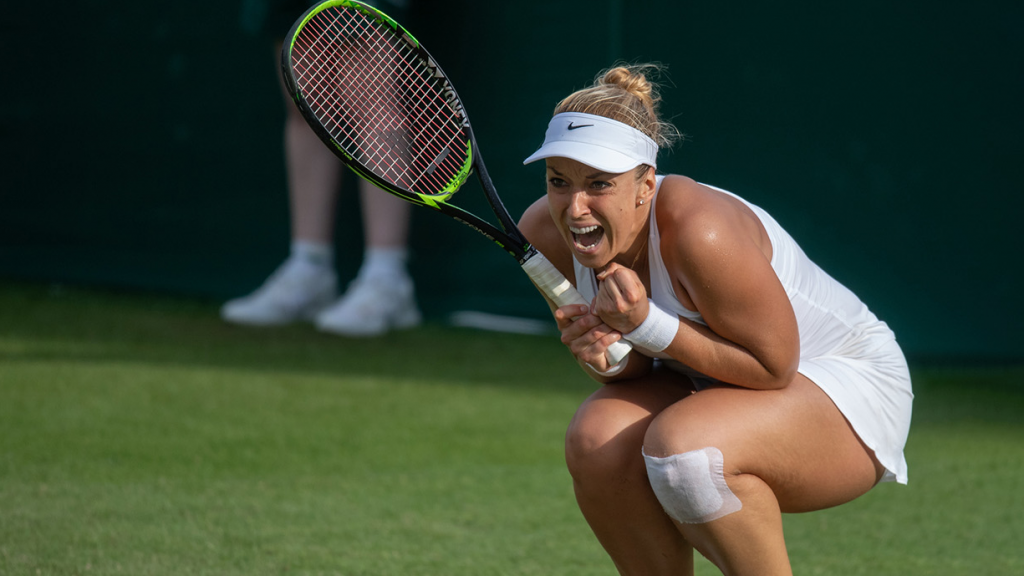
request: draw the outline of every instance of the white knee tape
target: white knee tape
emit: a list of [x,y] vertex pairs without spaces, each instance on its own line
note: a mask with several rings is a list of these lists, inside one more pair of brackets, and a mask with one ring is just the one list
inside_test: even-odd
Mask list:
[[694,524],[706,523],[740,510],[743,505],[729,488],[724,477],[724,459],[721,451],[713,446],[701,449],[660,458],[644,454],[649,480],[657,497],[663,508],[672,518],[681,523]]

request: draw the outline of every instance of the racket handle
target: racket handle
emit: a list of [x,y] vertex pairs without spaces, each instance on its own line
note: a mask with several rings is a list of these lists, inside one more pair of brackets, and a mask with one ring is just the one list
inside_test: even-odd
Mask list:
[[[524,270],[544,294],[559,307],[574,304],[591,305],[542,253],[537,252],[522,264]],[[618,364],[633,348],[626,340],[619,340],[608,347],[606,357],[610,367]]]

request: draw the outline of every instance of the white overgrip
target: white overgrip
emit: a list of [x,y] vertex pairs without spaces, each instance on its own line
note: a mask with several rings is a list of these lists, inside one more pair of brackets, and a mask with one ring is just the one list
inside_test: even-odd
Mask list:
[[[550,262],[543,254],[538,252],[523,263],[522,267],[532,280],[545,295],[559,307],[574,304],[591,305],[576,289]],[[606,357],[610,366],[616,365],[632,351],[632,346],[624,340],[619,340],[607,348]]]

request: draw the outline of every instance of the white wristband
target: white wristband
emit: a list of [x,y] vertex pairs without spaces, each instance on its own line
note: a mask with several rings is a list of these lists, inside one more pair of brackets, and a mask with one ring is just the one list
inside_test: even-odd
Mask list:
[[643,323],[630,333],[624,335],[623,338],[636,346],[641,347],[652,352],[660,352],[666,349],[673,341],[679,326],[679,318],[675,315],[665,311],[657,306],[653,301],[649,301],[649,312]]
[[606,371],[600,371],[588,362],[586,364],[592,371],[601,376],[605,377],[617,375],[625,368],[629,360],[629,356],[627,355],[617,364],[613,366]]

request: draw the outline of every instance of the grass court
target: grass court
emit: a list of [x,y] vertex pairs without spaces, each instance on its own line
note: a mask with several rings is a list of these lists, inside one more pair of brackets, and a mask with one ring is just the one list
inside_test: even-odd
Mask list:
[[[433,324],[378,339],[352,340],[319,334],[308,326],[250,330],[221,323],[215,303],[158,296],[0,283],[0,575],[346,575],[610,575],[616,572],[578,513],[562,458],[562,434],[576,406],[596,386],[579,371],[557,338],[490,333]],[[915,415],[907,450],[910,486],[883,485],[853,503],[826,511],[784,517],[794,572],[804,575],[1001,575],[1024,574],[1024,367],[946,367],[914,365]],[[711,564],[700,559],[697,575],[718,574]]]

